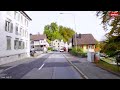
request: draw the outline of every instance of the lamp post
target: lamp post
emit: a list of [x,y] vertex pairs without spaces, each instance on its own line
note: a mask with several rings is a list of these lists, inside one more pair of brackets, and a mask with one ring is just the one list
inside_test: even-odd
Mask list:
[[70,14],[74,17],[74,21],[75,29],[75,39],[76,49],[77,51],[77,44],[76,33],[76,26],[75,19],[75,15],[72,13],[59,13],[62,14]]

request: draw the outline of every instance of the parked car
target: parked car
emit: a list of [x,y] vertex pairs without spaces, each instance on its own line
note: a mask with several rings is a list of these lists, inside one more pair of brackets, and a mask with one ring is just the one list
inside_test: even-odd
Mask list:
[[60,52],[64,52],[64,48],[62,48],[61,47]]
[[35,50],[30,50],[30,55],[33,56],[34,56],[35,52],[36,54]]
[[60,52],[64,52],[64,50],[62,49],[60,49]]

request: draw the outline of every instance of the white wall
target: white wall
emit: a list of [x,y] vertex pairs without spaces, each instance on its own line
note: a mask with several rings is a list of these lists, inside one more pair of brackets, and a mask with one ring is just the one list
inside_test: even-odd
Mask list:
[[[20,24],[22,23],[16,22],[19,24],[21,25],[19,26],[23,26],[25,29],[25,31],[26,29],[28,33],[28,37],[24,37],[19,35],[15,35],[15,27],[16,21],[13,16],[14,14],[13,10],[11,16],[7,15],[6,12],[7,11],[0,11],[0,57],[11,55],[23,53],[27,53],[28,51],[28,54],[30,50],[30,46],[29,37],[30,39],[29,32],[29,28],[28,28],[24,25]],[[23,41],[27,41],[27,49],[21,49],[15,50],[14,47],[14,42],[15,38],[23,39]],[[11,19],[13,23],[13,33],[6,32],[5,29],[5,23],[6,17]],[[11,46],[11,50],[6,50],[7,46],[6,44],[7,44],[6,40],[6,36],[11,36],[12,37],[11,40],[11,44],[12,42]]]

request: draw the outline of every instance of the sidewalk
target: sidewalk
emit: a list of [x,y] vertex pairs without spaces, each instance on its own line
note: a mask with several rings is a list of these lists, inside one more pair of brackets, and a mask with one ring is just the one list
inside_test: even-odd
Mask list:
[[120,79],[120,77],[118,77],[118,76],[111,73],[96,66],[95,64],[88,61],[87,62],[87,58],[80,58],[73,56],[69,54],[63,54],[67,57],[65,58],[68,58],[69,62],[70,61],[76,66],[90,79]]

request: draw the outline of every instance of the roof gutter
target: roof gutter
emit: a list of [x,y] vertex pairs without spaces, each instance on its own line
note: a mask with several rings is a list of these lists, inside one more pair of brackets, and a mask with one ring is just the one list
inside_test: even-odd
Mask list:
[[32,21],[32,20],[24,11],[20,11],[21,13],[25,15],[28,19]]

